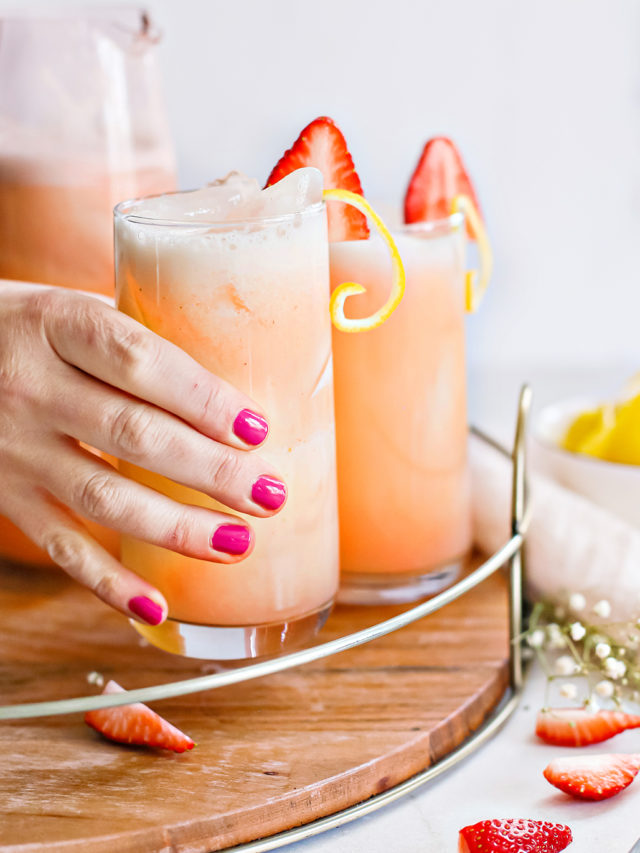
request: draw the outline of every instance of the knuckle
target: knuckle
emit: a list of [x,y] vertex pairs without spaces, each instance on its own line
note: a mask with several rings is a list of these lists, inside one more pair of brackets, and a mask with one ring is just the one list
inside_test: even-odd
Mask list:
[[212,479],[214,486],[217,490],[225,492],[233,489],[237,482],[243,476],[243,462],[238,452],[233,451],[231,448],[227,448],[220,446],[219,455],[215,462],[212,474]]
[[4,354],[0,361],[0,399],[2,399],[3,406],[23,400],[27,393],[28,389],[26,378],[21,372],[17,357],[13,354],[9,353]]
[[77,570],[85,564],[88,559],[88,548],[81,535],[71,530],[53,532],[44,543],[44,547],[51,559],[62,568],[70,570]]
[[43,288],[27,293],[25,305],[26,309],[26,314],[32,322],[43,323],[54,312],[58,310],[60,306],[60,294],[58,290],[54,288]]
[[157,431],[154,427],[154,418],[151,410],[143,406],[126,405],[117,412],[110,425],[110,436],[113,443],[125,456],[136,458],[144,458],[157,447],[159,443]]
[[194,524],[187,514],[182,513],[170,528],[166,536],[164,547],[176,552],[181,553],[191,552],[193,549],[192,544],[194,540]]
[[97,596],[104,601],[113,601],[117,599],[120,585],[117,573],[107,571],[99,576],[92,588]]
[[200,408],[201,417],[204,423],[209,423],[214,422],[221,417],[227,408],[225,397],[221,385],[217,383],[212,383],[209,381],[205,383],[194,383],[194,392],[200,395],[201,399]]
[[158,359],[158,344],[155,338],[142,327],[138,328],[118,324],[114,324],[111,328],[109,344],[109,356],[116,362],[119,372],[128,380],[135,383],[144,379],[151,365]]
[[118,516],[119,494],[113,477],[110,473],[101,471],[93,474],[82,484],[77,501],[79,507],[82,514],[93,520],[109,521],[114,519]]
[[28,294],[24,302],[20,303],[18,313],[14,310],[7,318],[3,316],[3,327],[0,336],[0,397],[3,409],[10,406],[17,413],[34,400],[34,388],[42,382],[41,370],[33,354],[41,340],[39,328],[41,324],[40,315],[46,312],[41,305],[51,298],[45,293]]

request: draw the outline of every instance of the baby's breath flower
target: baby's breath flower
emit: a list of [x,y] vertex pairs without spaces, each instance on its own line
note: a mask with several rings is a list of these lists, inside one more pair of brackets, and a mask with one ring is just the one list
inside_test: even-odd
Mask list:
[[593,612],[598,616],[604,619],[608,619],[611,614],[611,606],[608,600],[602,599],[597,602],[593,607]]
[[585,596],[580,593],[572,593],[569,599],[569,606],[571,610],[575,612],[579,612],[583,610],[586,606],[586,601]]
[[570,634],[571,638],[575,641],[579,641],[583,639],[586,634],[586,628],[578,621],[571,624],[570,629]]
[[104,685],[104,677],[98,671],[92,671],[87,674],[87,683],[101,687]]
[[575,674],[578,670],[578,666],[575,660],[571,657],[567,655],[563,655],[558,658],[555,663],[555,670],[557,674],[566,676]]
[[607,675],[614,680],[621,678],[626,673],[626,664],[619,660],[613,657],[609,657],[604,660],[604,668]]
[[530,631],[524,635],[528,646],[534,649],[547,675],[547,689],[545,705],[549,704],[551,683],[558,678],[560,685],[555,694],[571,701],[581,696],[582,682],[574,681],[578,677],[584,680],[586,708],[591,702],[596,710],[604,702],[612,699],[617,703],[628,701],[640,702],[640,598],[638,605],[638,618],[627,621],[612,622],[610,618],[612,611],[610,601],[604,598],[593,604],[594,600],[578,591],[561,599],[536,602],[532,613]]
[[575,699],[577,696],[577,688],[575,684],[569,683],[564,683],[560,688],[559,692],[562,697],[569,699]]
[[532,648],[537,649],[542,647],[544,643],[545,639],[545,633],[543,629],[536,629],[528,635],[526,639],[528,644]]
[[595,691],[600,697],[605,698],[610,698],[614,695],[615,688],[612,682],[608,680],[602,680],[595,685]]
[[547,634],[549,642],[549,649],[561,649],[567,644],[558,623],[550,623],[547,627]]

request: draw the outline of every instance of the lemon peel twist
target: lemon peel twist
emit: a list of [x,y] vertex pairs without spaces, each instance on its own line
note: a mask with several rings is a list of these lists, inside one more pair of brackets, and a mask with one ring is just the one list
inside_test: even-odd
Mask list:
[[467,312],[473,313],[478,309],[488,285],[493,267],[493,254],[486,230],[477,209],[470,198],[462,193],[454,197],[452,204],[452,214],[462,213],[464,216],[473,237],[477,243],[480,260],[480,270],[467,270],[465,278],[465,307]]
[[392,262],[392,283],[390,295],[385,304],[370,316],[361,319],[347,318],[344,313],[344,304],[349,297],[366,292],[366,288],[355,282],[344,282],[333,291],[330,301],[330,313],[333,324],[340,331],[354,333],[371,330],[379,326],[389,318],[401,302],[405,289],[405,272],[398,249],[389,231],[379,216],[367,201],[360,195],[347,190],[335,188],[323,190],[323,200],[328,201],[339,201],[357,208],[371,221],[388,247]]

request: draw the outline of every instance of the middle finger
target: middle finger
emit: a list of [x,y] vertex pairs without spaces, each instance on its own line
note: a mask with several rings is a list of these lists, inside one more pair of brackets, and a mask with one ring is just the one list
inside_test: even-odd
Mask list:
[[238,450],[206,437],[177,417],[92,378],[73,367],[64,366],[64,394],[56,396],[54,405],[49,407],[49,422],[57,431],[105,452],[204,493],[238,511],[260,517],[270,516],[282,507],[286,499],[286,487],[271,466],[254,453]]

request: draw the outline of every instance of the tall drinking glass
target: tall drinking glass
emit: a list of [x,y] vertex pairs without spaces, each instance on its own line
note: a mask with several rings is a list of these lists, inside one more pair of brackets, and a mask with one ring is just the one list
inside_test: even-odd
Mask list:
[[[187,557],[123,536],[122,562],[157,586],[169,602],[169,620],[160,627],[135,626],[153,645],[192,657],[235,659],[273,654],[308,640],[319,628],[329,612],[338,584],[338,538],[329,279],[326,214],[323,203],[311,204],[297,213],[229,221],[174,221],[141,215],[141,202],[122,203],[116,210],[116,288],[118,308],[182,348],[212,372],[219,375],[258,401],[270,417],[270,435],[259,453],[276,467],[288,486],[288,502],[276,518],[250,520],[256,534],[256,547],[248,558],[230,567]],[[129,476],[180,501],[216,509],[222,506],[207,496],[123,462],[120,469]]]
[[[113,205],[127,198],[174,189],[175,185],[173,154],[155,56],[158,36],[145,13],[135,8],[115,7],[52,10],[42,7],[37,14],[0,14],[0,278],[29,281],[113,294]],[[0,517],[0,555],[16,561],[50,565],[50,559],[6,519]],[[87,526],[112,552],[118,547],[115,533],[87,521]]]
[[[404,227],[393,234],[406,272],[406,291],[402,302],[388,322],[366,335],[334,335],[335,386],[341,559],[342,578],[340,600],[351,603],[405,602],[433,593],[452,582],[471,546],[470,490],[467,450],[466,385],[464,325],[465,303],[465,234],[463,216],[459,212],[444,221]],[[389,275],[389,258],[380,240],[374,236],[367,240],[333,243],[330,248],[332,289],[344,280],[355,280],[366,286],[366,293],[352,301],[353,311],[366,314],[385,297]]]

